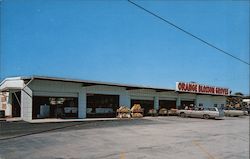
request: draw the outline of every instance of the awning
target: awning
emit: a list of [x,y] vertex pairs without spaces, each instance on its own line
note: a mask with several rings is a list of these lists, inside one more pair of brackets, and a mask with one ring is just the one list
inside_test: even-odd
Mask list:
[[9,78],[5,79],[5,80],[1,82],[0,86],[0,90],[1,92],[10,91],[20,90],[23,89],[24,85],[24,81],[19,78],[20,79],[14,78]]

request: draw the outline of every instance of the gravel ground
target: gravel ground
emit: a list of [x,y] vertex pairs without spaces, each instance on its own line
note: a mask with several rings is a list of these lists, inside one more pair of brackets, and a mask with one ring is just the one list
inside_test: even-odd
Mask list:
[[56,123],[34,124],[19,122],[1,123],[0,132],[0,159],[24,158],[41,159],[79,159],[83,158],[90,159],[160,159],[164,158],[175,159],[183,158],[189,159],[249,159],[249,115],[242,117],[228,117],[223,120],[208,120],[192,118],[166,117],[151,117],[133,120],[123,120],[111,121]]

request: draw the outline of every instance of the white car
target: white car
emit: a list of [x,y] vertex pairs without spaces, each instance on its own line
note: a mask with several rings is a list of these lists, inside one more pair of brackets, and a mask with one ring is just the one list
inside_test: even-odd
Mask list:
[[225,116],[236,117],[242,116],[245,115],[245,112],[241,110],[238,110],[231,108],[227,109],[224,110]]
[[199,109],[191,110],[178,110],[177,112],[179,116],[184,117],[195,117],[207,119],[212,118],[219,119],[223,119],[224,117],[224,112],[219,110],[219,109],[215,107],[211,107],[209,108],[204,108],[203,110]]

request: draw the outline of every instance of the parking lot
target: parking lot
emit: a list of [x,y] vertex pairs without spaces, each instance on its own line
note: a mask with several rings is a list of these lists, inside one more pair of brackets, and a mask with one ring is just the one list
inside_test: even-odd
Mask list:
[[46,159],[76,159],[80,158],[95,159],[138,159],[142,158],[153,159],[160,159],[164,158],[175,159],[183,158],[188,159],[249,159],[249,116],[239,117],[228,117],[224,120],[208,120],[192,118],[181,118],[173,116],[174,117],[149,117],[141,119],[108,121],[86,122],[55,123],[35,124],[31,124],[23,122],[5,123],[1,123],[0,146],[0,159],[19,158]]

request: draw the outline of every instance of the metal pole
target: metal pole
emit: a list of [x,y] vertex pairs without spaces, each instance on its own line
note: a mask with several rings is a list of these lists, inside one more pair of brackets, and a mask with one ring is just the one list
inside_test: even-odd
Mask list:
[[14,96],[15,96],[20,107],[21,107],[21,105],[20,101],[17,96],[16,93],[17,92],[14,92]]
[[25,85],[21,90],[25,90],[23,89],[28,86],[34,79],[34,77],[32,77],[30,81],[26,84]]

